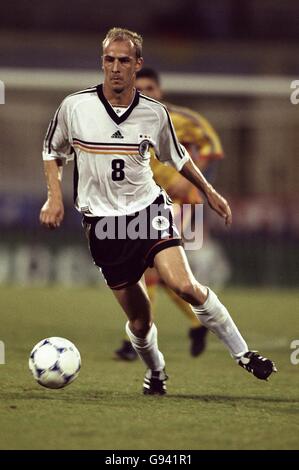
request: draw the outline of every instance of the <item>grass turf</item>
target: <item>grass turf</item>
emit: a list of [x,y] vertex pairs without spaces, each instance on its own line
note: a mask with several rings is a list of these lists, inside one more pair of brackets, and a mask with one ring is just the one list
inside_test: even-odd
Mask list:
[[[299,339],[298,296],[295,291],[247,290],[227,290],[221,296],[250,345],[275,361],[280,372],[267,382],[259,381],[236,365],[219,341],[210,334],[207,352],[199,358],[191,358],[188,353],[187,322],[163,292],[160,293],[156,311],[156,322],[159,328],[159,342],[167,361],[167,371],[170,377],[167,397],[144,397],[141,392],[144,367],[141,362],[125,363],[115,360],[112,355],[122,339],[125,319],[109,290],[105,288],[25,288],[1,287],[0,291],[1,323],[0,339],[5,342],[6,364],[0,366],[1,377],[0,394],[1,449],[230,449],[299,449],[299,407],[298,384],[299,365],[295,366],[290,363],[290,341]],[[28,370],[28,357],[31,349],[39,340],[49,336],[61,336],[72,340],[80,350],[82,358],[82,368],[77,381],[62,390],[47,390],[37,385]]]

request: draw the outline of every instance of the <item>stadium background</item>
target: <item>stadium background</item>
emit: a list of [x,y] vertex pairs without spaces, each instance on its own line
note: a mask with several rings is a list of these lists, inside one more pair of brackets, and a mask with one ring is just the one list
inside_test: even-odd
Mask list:
[[[52,333],[50,317],[60,325],[61,335],[70,335],[66,323],[72,321],[70,309],[76,311],[75,299],[87,306],[96,290],[79,291],[77,286],[93,286],[99,283],[98,273],[91,263],[80,225],[80,217],[72,207],[72,164],[64,171],[65,220],[59,231],[49,232],[39,226],[38,212],[46,197],[41,157],[42,141],[50,119],[65,95],[100,81],[99,70],[102,38],[107,29],[115,25],[128,27],[143,34],[145,64],[160,70],[167,101],[192,107],[210,120],[220,135],[226,158],[218,165],[213,183],[231,202],[234,218],[233,227],[228,232],[214,215],[209,214],[209,223],[213,235],[222,246],[230,262],[231,274],[227,297],[237,309],[245,312],[240,321],[251,333],[253,338],[259,338],[259,330],[273,331],[267,343],[282,354],[291,380],[294,369],[289,365],[289,341],[299,328],[295,309],[298,300],[295,289],[286,294],[282,288],[297,288],[299,281],[298,257],[299,225],[298,198],[299,107],[290,102],[291,82],[299,78],[299,33],[298,26],[299,4],[290,0],[200,0],[154,0],[144,3],[132,0],[111,2],[107,0],[74,0],[70,3],[58,1],[12,0],[1,6],[0,25],[0,79],[5,83],[5,104],[0,106],[0,175],[0,279],[4,317],[5,344],[15,342],[15,322],[26,325],[24,331],[27,336],[11,358],[20,358],[41,336]],[[107,357],[107,370],[111,367],[108,358],[121,335],[121,321],[116,333],[107,319],[108,337],[113,342],[102,351]],[[74,324],[74,338],[84,352],[84,340],[88,341],[87,326]],[[116,309],[105,292],[101,302],[105,313]],[[72,304],[67,293],[56,292],[57,286],[74,286]],[[289,330],[281,332],[280,306],[286,299],[283,311]],[[79,448],[97,445],[92,441],[84,441],[84,434],[73,444]],[[238,447],[238,441],[224,443],[220,440],[218,446]],[[253,441],[246,437],[239,446],[251,447]],[[15,429],[11,423],[5,444],[12,449],[9,432]],[[24,433],[19,447],[30,448]],[[21,316],[24,309],[29,312],[29,326]],[[40,320],[35,324],[35,314],[41,315],[46,312],[44,323]],[[296,447],[297,442],[290,438],[284,446]],[[57,304],[49,302],[50,291],[57,297]],[[28,385],[23,394],[32,396],[28,378]],[[211,354],[218,358],[219,351],[215,345]],[[19,398],[6,391],[10,401]],[[88,307],[98,305],[95,296]],[[284,396],[285,390],[280,392],[277,385],[277,396]],[[295,398],[289,396],[289,408]],[[149,439],[154,449],[158,443]],[[124,440],[123,447],[133,445]],[[94,329],[99,328],[94,316]],[[52,444],[59,448],[53,436]],[[60,324],[62,314],[66,321]]]
[[[219,2],[195,1],[184,2],[172,0],[161,3],[153,1],[143,7],[141,12],[136,1],[118,2],[119,14],[115,16],[108,1],[102,1],[99,9],[97,2],[72,2],[72,8],[60,2],[11,2],[3,10],[1,16],[1,78],[6,87],[6,105],[1,107],[1,184],[0,199],[2,240],[0,282],[16,281],[23,283],[50,279],[68,282],[95,281],[96,274],[88,262],[84,273],[77,253],[86,254],[80,235],[78,215],[72,210],[72,165],[65,171],[64,189],[68,207],[65,222],[59,233],[47,235],[38,226],[37,212],[46,194],[40,156],[42,141],[50,119],[59,103],[66,94],[98,82],[101,41],[104,33],[111,25],[120,24],[137,29],[145,36],[144,53],[146,64],[157,68],[163,75],[167,100],[193,107],[209,118],[222,138],[226,159],[218,166],[214,183],[231,201],[234,212],[234,225],[228,233],[213,216],[211,222],[216,236],[224,245],[232,264],[232,282],[255,285],[297,285],[299,280],[297,265],[299,236],[297,156],[299,150],[298,127],[298,108],[290,103],[291,83],[299,74],[298,57],[298,29],[296,25],[296,7],[294,2],[268,1]],[[68,245],[68,264],[75,260],[68,272],[54,275],[48,256],[49,239],[54,244]],[[69,247],[75,243],[77,255]]]

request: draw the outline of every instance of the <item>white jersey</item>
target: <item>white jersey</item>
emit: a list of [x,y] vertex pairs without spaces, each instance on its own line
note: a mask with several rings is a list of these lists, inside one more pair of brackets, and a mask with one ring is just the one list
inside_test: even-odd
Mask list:
[[87,216],[115,216],[131,214],[143,209],[153,202],[160,192],[160,187],[155,183],[150,166],[150,147],[154,147],[157,158],[162,162],[173,165],[179,172],[190,157],[187,151],[178,141],[166,107],[158,102],[142,95],[137,90],[132,102],[125,112],[117,113],[104,96],[102,85],[67,96],[62,103],[51,122],[44,142],[43,159],[48,160],[62,159],[66,161],[75,158],[74,179],[75,207]]

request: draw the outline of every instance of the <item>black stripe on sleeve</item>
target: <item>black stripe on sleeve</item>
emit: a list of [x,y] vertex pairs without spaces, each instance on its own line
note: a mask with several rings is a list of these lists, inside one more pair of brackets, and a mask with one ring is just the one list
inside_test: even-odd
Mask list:
[[45,147],[46,145],[47,140],[48,142],[49,135],[51,131],[53,123],[53,120],[51,120],[49,125],[47,131],[44,141],[45,141]]
[[55,116],[53,120],[52,129],[49,135],[48,150],[48,154],[52,153],[51,152],[51,145],[54,134],[55,133],[58,122],[58,115],[61,108],[61,105],[56,112]]
[[[51,145],[54,134],[55,133],[58,122],[58,115],[62,105],[62,103],[56,112],[51,124],[50,131],[46,137],[45,141],[46,143],[48,138],[48,152],[50,155],[51,151]],[[84,94],[96,92],[97,91],[96,87],[93,87],[88,89],[77,92],[72,94],[67,97]]]
[[159,105],[165,110],[167,116],[168,122],[173,140],[177,153],[180,158],[184,158],[185,154],[185,153],[181,147],[176,137],[175,131],[168,111],[166,106],[164,105],[160,102],[156,100],[150,98],[142,94],[140,94],[140,98],[141,98]]
[[73,148],[74,154],[74,159],[73,178],[73,198],[74,204],[76,204],[78,193],[78,187],[79,175],[77,161],[77,155],[74,149]]
[[84,89],[84,90],[73,93],[70,95],[67,96],[70,97],[82,94],[93,93],[97,92],[97,90],[96,86],[86,89]]
[[184,158],[185,154],[177,139],[173,126],[168,110],[164,107],[165,110],[167,115],[169,127],[170,127],[171,133],[175,147],[180,158]]
[[52,119],[49,124],[46,135],[43,142],[43,150],[44,152],[48,150],[48,140],[50,133],[52,129],[53,123],[53,119]]

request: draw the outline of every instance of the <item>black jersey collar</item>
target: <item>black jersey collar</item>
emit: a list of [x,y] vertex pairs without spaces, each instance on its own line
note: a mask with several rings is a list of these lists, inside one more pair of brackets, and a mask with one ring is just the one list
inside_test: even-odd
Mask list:
[[139,92],[136,90],[134,98],[132,102],[126,111],[120,116],[118,116],[104,95],[103,90],[103,85],[101,84],[96,87],[98,96],[100,100],[103,104],[107,112],[116,124],[119,124],[126,120],[129,116],[135,107],[138,105],[139,101]]

